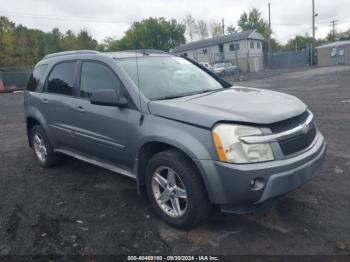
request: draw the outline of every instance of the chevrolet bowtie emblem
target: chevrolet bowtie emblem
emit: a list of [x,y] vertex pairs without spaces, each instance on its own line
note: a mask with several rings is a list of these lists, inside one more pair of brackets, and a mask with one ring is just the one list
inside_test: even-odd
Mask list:
[[305,135],[309,132],[310,128],[308,124],[304,124],[303,127],[303,129],[302,130]]

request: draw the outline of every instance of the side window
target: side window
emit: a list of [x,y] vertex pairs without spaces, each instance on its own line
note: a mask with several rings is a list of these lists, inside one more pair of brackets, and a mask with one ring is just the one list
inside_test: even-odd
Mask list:
[[47,92],[65,95],[73,95],[74,83],[75,67],[76,63],[75,61],[73,62],[65,62],[57,64],[53,69],[50,74],[48,78],[47,87]]
[[98,90],[105,89],[115,89],[119,94],[121,86],[121,82],[112,70],[107,66],[99,63],[93,62],[83,62],[82,65],[81,75],[80,88],[80,96],[90,98],[93,93]]
[[40,65],[35,68],[30,77],[29,81],[27,85],[27,90],[30,91],[36,91],[36,90],[38,86],[39,82],[43,75],[46,71],[48,65]]

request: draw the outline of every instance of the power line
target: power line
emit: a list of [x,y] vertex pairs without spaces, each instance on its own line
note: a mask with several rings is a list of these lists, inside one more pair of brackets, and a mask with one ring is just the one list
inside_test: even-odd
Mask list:
[[0,11],[1,14],[10,15],[16,17],[21,17],[35,19],[56,20],[68,21],[79,22],[85,21],[86,22],[90,22],[111,23],[116,23],[127,24],[136,21],[140,20],[141,19],[128,18],[124,19],[112,18],[94,17],[96,18],[86,17],[79,17],[61,16],[45,15],[41,15],[25,13],[21,13],[4,11]]

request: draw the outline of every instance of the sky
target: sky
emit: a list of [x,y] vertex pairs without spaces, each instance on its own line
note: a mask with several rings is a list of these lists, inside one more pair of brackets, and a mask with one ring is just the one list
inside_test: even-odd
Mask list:
[[[74,32],[78,32],[82,29],[86,29],[96,40],[101,41],[107,37],[121,38],[133,21],[138,21],[150,17],[164,17],[168,19],[174,18],[181,22],[189,11],[196,20],[203,20],[209,24],[220,21],[224,19],[226,25],[236,25],[240,15],[254,7],[258,9],[266,20],[268,19],[268,3],[271,2],[271,18],[273,37],[283,44],[298,34],[304,35],[307,33],[311,36],[312,24],[312,0],[228,0],[153,0],[101,0],[95,1],[89,0],[0,0],[0,16],[7,16],[17,24],[50,32],[55,26],[64,32],[70,29]],[[325,37],[331,28],[330,21],[337,20],[337,31],[344,31],[350,28],[350,0],[315,0],[315,9],[318,14],[316,18],[316,38]]]

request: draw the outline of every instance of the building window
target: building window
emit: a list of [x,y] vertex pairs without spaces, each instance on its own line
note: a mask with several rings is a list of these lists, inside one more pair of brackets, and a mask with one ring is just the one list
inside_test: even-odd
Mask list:
[[240,50],[240,44],[238,43],[236,43],[234,47],[235,52],[236,51]]
[[254,42],[250,42],[250,49],[254,49]]
[[259,42],[257,42],[257,49],[260,49],[261,47],[261,43]]
[[229,47],[230,52],[231,51],[235,51],[235,44],[230,44]]
[[207,49],[204,49],[202,50],[203,54],[207,54]]

